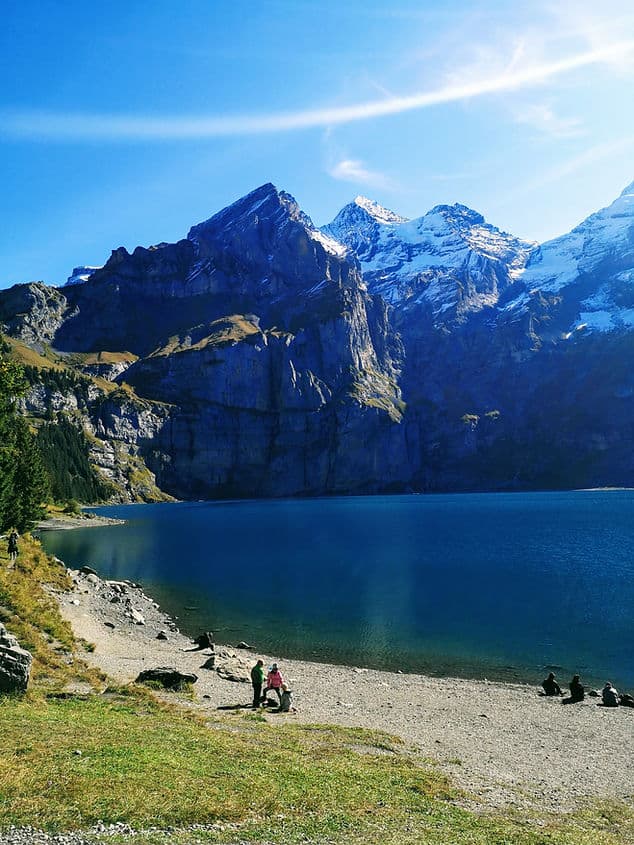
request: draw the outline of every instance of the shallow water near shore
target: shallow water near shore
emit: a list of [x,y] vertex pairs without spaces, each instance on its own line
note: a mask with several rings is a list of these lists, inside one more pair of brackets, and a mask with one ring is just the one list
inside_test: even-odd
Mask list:
[[575,671],[594,684],[609,679],[624,688],[634,686],[634,490],[542,493],[379,496],[299,500],[257,500],[116,506],[92,509],[102,515],[127,519],[126,525],[43,532],[43,546],[72,567],[91,565],[104,577],[139,581],[190,635],[212,629],[221,643],[245,640],[263,652],[298,658],[433,674],[535,682],[551,668],[563,682]]

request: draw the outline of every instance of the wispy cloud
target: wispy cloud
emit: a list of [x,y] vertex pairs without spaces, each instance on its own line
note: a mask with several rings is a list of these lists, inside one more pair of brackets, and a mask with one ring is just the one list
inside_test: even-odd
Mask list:
[[377,188],[389,189],[393,187],[390,179],[383,174],[378,172],[369,170],[362,161],[351,159],[341,159],[328,169],[329,175],[335,179],[364,185]]
[[613,141],[597,144],[568,159],[559,165],[545,172],[543,176],[527,185],[524,192],[532,191],[558,181],[574,173],[589,167],[604,159],[623,154],[634,149],[634,136],[627,136]]
[[516,123],[529,126],[536,132],[558,139],[577,137],[586,133],[581,121],[575,117],[567,118],[557,115],[551,105],[544,103],[535,103],[514,109],[513,115]]
[[553,61],[525,62],[520,45],[504,69],[481,77],[466,79],[408,96],[392,96],[374,101],[351,105],[266,114],[211,116],[137,116],[42,112],[12,112],[0,114],[0,135],[42,140],[52,139],[69,141],[100,140],[138,141],[153,140],[174,141],[292,131],[357,122],[484,96],[517,90],[542,84],[552,78],[584,67],[629,62],[634,56],[634,39],[606,44]]
[[[582,2],[578,0],[568,0],[557,5],[549,5],[548,12],[553,36],[564,34],[569,38],[580,40],[594,50],[604,48],[620,40],[625,32],[631,32],[634,25],[634,14],[630,0],[605,0],[600,6],[593,0]],[[634,67],[634,54],[617,52],[607,57],[606,64],[614,71],[625,73],[631,72]]]
[[503,207],[510,204],[516,204],[518,199],[556,183],[577,172],[586,170],[603,160],[630,152],[634,149],[634,134],[611,141],[596,144],[568,158],[544,172],[538,177],[515,187],[512,192],[499,197],[492,207]]

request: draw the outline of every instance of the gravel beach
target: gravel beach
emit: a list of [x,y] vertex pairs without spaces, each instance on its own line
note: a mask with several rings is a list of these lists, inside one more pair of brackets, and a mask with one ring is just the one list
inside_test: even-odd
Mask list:
[[[125,582],[104,581],[91,572],[72,571],[74,590],[58,596],[62,613],[70,622],[77,636],[96,646],[82,657],[118,682],[129,683],[144,669],[167,666],[198,675],[193,701],[182,696],[182,706],[218,713],[235,705],[246,705],[252,700],[248,672],[257,657],[262,657],[267,665],[276,660],[294,693],[295,714],[265,713],[271,723],[285,718],[310,723],[330,723],[379,729],[400,736],[414,752],[437,763],[466,794],[465,803],[473,808],[525,807],[567,811],[584,805],[588,800],[608,798],[632,799],[634,795],[634,709],[623,707],[612,709],[597,706],[598,698],[588,697],[581,704],[562,706],[561,699],[542,697],[535,686],[383,672],[369,669],[284,659],[282,655],[264,655],[248,649],[216,644],[214,668],[201,668],[211,654],[210,650],[192,651],[192,641],[177,631],[176,624],[138,587]],[[161,630],[165,639],[156,639]]]

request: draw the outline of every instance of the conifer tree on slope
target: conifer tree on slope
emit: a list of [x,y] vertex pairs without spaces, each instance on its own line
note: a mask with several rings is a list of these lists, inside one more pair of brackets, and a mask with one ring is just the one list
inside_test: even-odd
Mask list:
[[35,440],[25,420],[18,415],[15,406],[15,399],[24,393],[27,387],[21,366],[6,360],[0,353],[0,532],[14,526],[21,533],[29,529],[43,513],[42,503],[48,498],[48,476]]

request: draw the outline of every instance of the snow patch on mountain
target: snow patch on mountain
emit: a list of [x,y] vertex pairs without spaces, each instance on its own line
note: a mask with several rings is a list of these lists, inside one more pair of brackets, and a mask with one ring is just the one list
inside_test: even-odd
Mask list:
[[573,331],[581,328],[591,331],[606,332],[628,330],[634,327],[634,269],[617,274],[610,278],[591,295],[581,302],[579,317],[573,327]]
[[577,280],[581,275],[591,273],[605,260],[616,254],[623,255],[630,251],[634,255],[634,183],[631,183],[611,205],[591,215],[569,233],[545,243],[535,252],[522,275],[523,282],[530,289],[538,288],[543,292],[556,293]]
[[364,196],[360,195],[354,199],[353,204],[366,212],[377,222],[388,225],[406,222],[408,218],[403,217],[392,211],[384,207],[372,200]]
[[603,332],[627,329],[634,327],[634,309],[621,309],[618,311],[603,311],[581,312],[579,325]]
[[486,223],[483,216],[463,205],[439,205],[418,219],[408,220],[363,197],[357,197],[355,201],[346,206],[323,231],[348,246],[357,256],[369,288],[395,306],[429,305],[436,316],[443,319],[446,314],[460,308],[463,312],[496,304],[500,289],[518,277],[535,245],[509,235]]
[[310,238],[315,241],[321,244],[326,251],[341,258],[346,256],[349,252],[348,248],[323,232],[315,228],[311,228],[307,230]]
[[518,294],[503,308],[512,320],[514,313],[519,320],[526,311],[548,309],[550,321],[560,313],[565,321],[561,336],[565,340],[598,333],[631,331],[634,327],[634,183],[628,185],[613,203],[591,215],[569,233],[544,244],[535,251],[520,276]]
[[509,261],[510,270],[518,272],[533,246],[502,232],[487,224],[482,216],[463,206],[438,206],[422,217],[382,232],[373,258],[362,263],[364,270],[373,271],[392,268],[397,261],[401,270],[409,275],[414,275],[427,269],[440,267],[454,269],[477,265],[479,255],[488,259]]
[[69,286],[82,284],[89,280],[96,270],[102,269],[102,266],[81,266],[73,269],[64,286]]

